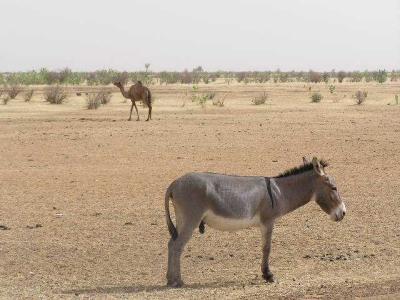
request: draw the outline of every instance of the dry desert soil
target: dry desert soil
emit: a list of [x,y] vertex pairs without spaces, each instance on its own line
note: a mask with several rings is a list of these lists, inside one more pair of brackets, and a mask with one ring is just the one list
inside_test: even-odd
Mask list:
[[[381,84],[337,84],[335,93],[331,96],[325,83],[312,85],[312,91],[320,90],[324,98],[319,104],[311,103],[308,86],[298,83],[255,85],[201,85],[199,91],[216,91],[218,97],[226,96],[225,107],[215,107],[209,101],[204,108],[182,97],[187,86],[151,86],[155,99],[152,122],[144,122],[148,110],[140,106],[141,122],[128,122],[129,105],[115,88],[111,102],[95,111],[85,109],[85,96],[76,96],[75,91],[92,92],[94,87],[68,87],[70,96],[63,105],[46,104],[38,86],[30,103],[24,102],[21,96],[0,107],[0,211],[0,233],[0,299],[72,298],[200,299],[209,298],[249,299],[281,298],[300,299],[333,298],[400,299],[400,105],[394,105],[394,94],[400,94],[400,82]],[[274,284],[265,284],[260,275],[261,237],[257,227],[232,233],[216,231],[207,226],[205,235],[195,232],[182,257],[182,275],[186,285],[179,290],[165,287],[168,233],[164,217],[164,191],[171,181],[189,171],[209,171],[229,174],[274,176],[288,168],[301,164],[303,155],[325,158],[331,163],[327,172],[335,177],[341,194],[347,205],[347,214],[342,222],[335,223],[313,202],[280,219],[275,226],[271,256],[271,268],[277,278]],[[355,105],[351,95],[359,89],[368,89],[368,100],[362,105]],[[270,97],[265,105],[251,105],[251,98],[265,90]]]

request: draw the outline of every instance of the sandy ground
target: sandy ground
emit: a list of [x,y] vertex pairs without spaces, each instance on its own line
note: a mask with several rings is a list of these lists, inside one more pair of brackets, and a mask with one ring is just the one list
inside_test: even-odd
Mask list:
[[[38,93],[30,103],[24,103],[21,96],[5,105],[0,105],[0,225],[6,225],[10,230],[0,230],[0,298],[159,298],[208,298],[251,299],[280,298],[400,298],[400,141],[400,106],[393,105],[395,93],[400,94],[400,83],[382,84],[337,84],[337,92],[331,96],[324,84],[314,85],[312,90],[321,90],[325,98],[318,104],[310,104],[308,88],[302,84],[263,85],[219,85],[201,86],[199,90],[217,90],[217,95],[228,94],[223,108],[213,107],[209,102],[204,110],[189,101],[182,108],[182,86],[151,87],[156,99],[152,122],[127,122],[129,106],[116,89],[110,104],[94,111],[84,109],[84,97],[72,96],[64,105],[48,105]],[[339,223],[331,222],[315,203],[311,203],[278,221],[274,232],[270,266],[278,280],[275,284],[264,284],[260,272],[261,248],[259,230],[255,228],[232,233],[217,231],[207,227],[204,236],[196,232],[183,254],[182,273],[186,286],[181,289],[165,288],[168,232],[164,220],[163,196],[166,188],[173,179],[189,171],[207,171],[246,175],[275,175],[286,169],[300,164],[303,155],[325,157],[331,164],[327,171],[335,177],[348,209],[345,219]],[[367,103],[357,107],[350,95],[360,88],[369,90]],[[267,105],[251,106],[250,98],[264,89],[270,94]],[[139,108],[143,121],[146,115],[145,108]],[[90,88],[76,87],[70,90],[86,90]]]

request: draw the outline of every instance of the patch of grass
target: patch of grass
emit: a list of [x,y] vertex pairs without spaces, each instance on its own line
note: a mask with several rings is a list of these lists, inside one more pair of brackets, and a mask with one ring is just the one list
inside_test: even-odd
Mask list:
[[98,109],[102,103],[101,102],[101,98],[100,98],[98,93],[91,93],[86,96],[86,105],[87,109]]
[[6,92],[8,95],[10,99],[15,99],[18,94],[22,91],[22,89],[20,85],[12,85],[7,88]]
[[319,93],[318,92],[314,92],[311,96],[311,102],[313,103],[317,103],[321,102],[321,101],[323,98],[323,96]]
[[59,85],[54,85],[56,86],[51,86],[46,89],[44,93],[45,100],[51,104],[62,104],[67,97],[67,94],[63,87]]
[[397,106],[399,103],[399,96],[397,95],[395,95],[395,102]]
[[268,98],[268,94],[265,92],[263,92],[263,93],[254,97],[251,101],[254,105],[260,105],[265,104]]
[[368,92],[364,90],[364,91],[359,90],[354,94],[354,98],[356,99],[356,104],[359,105],[360,105],[365,102],[368,95]]
[[23,97],[24,97],[24,101],[26,102],[30,102],[31,98],[32,99],[34,92],[34,90],[32,89],[28,89],[30,90],[26,91]]

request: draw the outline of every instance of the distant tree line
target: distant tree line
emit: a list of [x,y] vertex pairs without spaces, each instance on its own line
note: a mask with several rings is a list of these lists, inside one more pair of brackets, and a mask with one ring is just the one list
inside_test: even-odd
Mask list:
[[358,71],[346,72],[342,71],[318,72],[312,70],[307,72],[299,71],[284,72],[279,70],[267,71],[229,72],[225,71],[207,72],[200,66],[190,71],[186,70],[179,72],[153,72],[149,70],[150,64],[145,64],[145,71],[131,72],[126,71],[122,72],[110,69],[106,70],[100,70],[89,72],[75,72],[68,68],[58,71],[53,71],[43,68],[37,71],[0,73],[0,85],[50,85],[54,84],[77,85],[83,84],[92,85],[108,85],[118,80],[124,84],[131,82],[142,81],[145,85],[156,84],[164,85],[171,84],[193,84],[214,82],[219,79],[228,84],[234,81],[245,84],[254,83],[262,83],[271,82],[275,83],[296,82],[309,82],[313,83],[326,82],[336,82],[340,83],[344,81],[349,82],[376,82],[383,83],[387,81],[396,81],[400,80],[400,70],[394,70],[390,72],[385,70],[369,71]]

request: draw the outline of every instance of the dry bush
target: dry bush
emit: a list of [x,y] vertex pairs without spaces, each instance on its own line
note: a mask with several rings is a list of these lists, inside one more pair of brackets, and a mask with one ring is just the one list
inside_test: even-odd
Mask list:
[[219,107],[223,107],[224,106],[224,102],[227,95],[228,94],[224,94],[223,96],[213,98],[212,100],[212,104],[215,106]]
[[16,97],[22,90],[21,86],[17,85],[11,85],[11,86],[7,88],[6,92],[8,95],[10,99],[15,99]]
[[7,104],[11,98],[10,99],[9,95],[6,95],[3,99],[3,104],[6,105],[7,105]]
[[48,102],[52,104],[62,104],[65,99],[67,98],[67,94],[63,87],[62,87],[59,85],[54,85],[56,86],[51,86],[46,89],[44,93],[45,100]]
[[251,102],[255,105],[260,105],[265,104],[268,98],[268,94],[265,92],[261,93],[263,94],[258,95],[251,100]]
[[29,89],[29,90],[25,92],[24,96],[24,100],[25,102],[29,102],[32,98],[34,93],[34,90],[33,89]]
[[102,88],[97,94],[98,98],[100,99],[100,103],[104,105],[108,104],[110,102],[112,95],[111,91],[107,90],[109,89]]
[[364,91],[358,90],[354,95],[355,100],[356,98],[356,104],[359,105],[360,105],[365,102],[366,99],[368,95],[368,92],[364,90]]
[[100,98],[98,93],[91,93],[86,96],[86,104],[87,109],[97,109],[100,107],[101,103],[101,98]]
[[323,98],[323,97],[320,93],[316,92],[314,92],[311,96],[311,102],[314,103],[319,103]]

